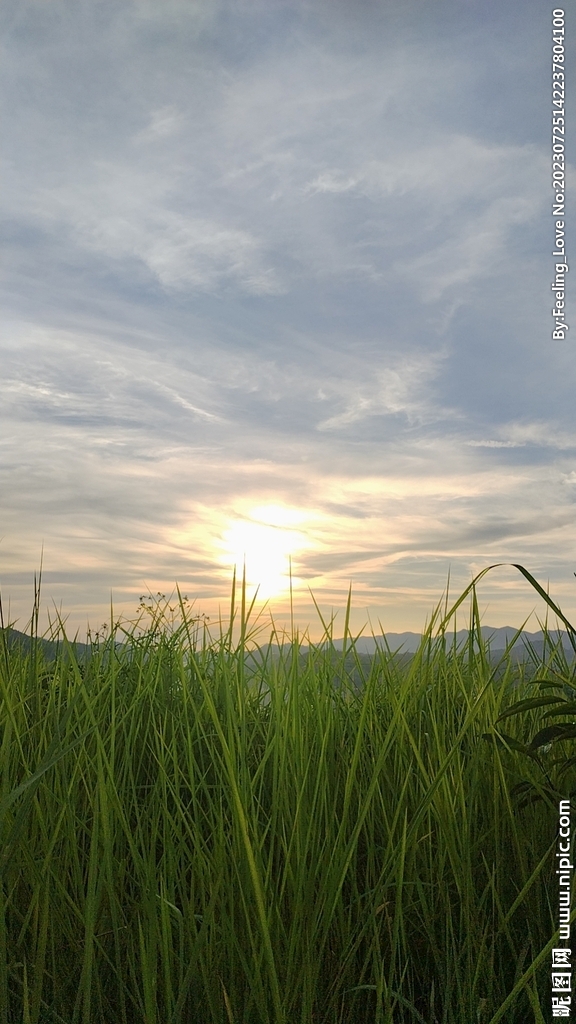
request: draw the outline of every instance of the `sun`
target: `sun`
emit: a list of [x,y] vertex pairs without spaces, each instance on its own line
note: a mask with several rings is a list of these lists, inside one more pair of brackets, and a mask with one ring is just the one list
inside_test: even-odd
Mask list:
[[279,506],[265,506],[251,510],[247,517],[230,521],[222,536],[222,562],[235,567],[238,577],[245,571],[247,585],[258,588],[258,598],[265,599],[279,595],[290,589],[290,558],[297,552],[308,546],[306,537],[297,527],[304,517],[300,511]]

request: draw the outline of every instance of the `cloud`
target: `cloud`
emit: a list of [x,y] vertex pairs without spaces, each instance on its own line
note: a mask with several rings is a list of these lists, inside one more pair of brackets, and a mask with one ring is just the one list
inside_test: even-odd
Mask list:
[[274,268],[266,265],[261,242],[250,232],[185,212],[170,209],[165,197],[170,184],[154,174],[144,175],[133,168],[105,162],[92,168],[93,179],[90,183],[40,190],[31,205],[36,207],[37,219],[50,231],[67,233],[75,245],[115,261],[141,261],[165,289],[212,291],[231,282],[252,294],[276,294],[283,289]]
[[[438,352],[407,356],[396,361],[395,365],[383,368],[372,368],[367,381],[357,383],[347,390],[345,411],[320,422],[318,430],[337,430],[370,416],[381,415],[389,416],[403,414],[410,423],[429,421],[447,416],[447,411],[434,408],[429,396],[428,384],[438,374],[441,362],[447,354]],[[322,391],[330,391],[329,383]]]
[[[564,572],[573,553],[574,368],[568,345],[550,345],[548,138],[541,116],[533,56],[541,51],[540,10],[530,3],[515,35],[510,35],[511,5],[494,6],[489,26],[479,5],[339,4],[228,2],[109,3],[80,7],[22,2],[11,24],[0,64],[7,109],[1,206],[7,248],[3,284],[0,474],[4,547],[0,544],[0,570],[24,603],[23,565],[35,569],[43,538],[53,596],[91,612],[106,605],[111,585],[128,605],[148,582],[163,588],[178,578],[214,608],[227,592],[218,547],[236,522],[256,522],[258,509],[279,508],[301,516],[297,572],[324,600],[337,603],[352,579],[366,605],[418,629],[451,564],[454,579],[464,583],[485,559],[523,561],[568,590]],[[306,586],[297,591],[306,613]]]
[[553,422],[530,422],[520,423],[510,422],[502,430],[508,435],[508,439],[501,439],[469,440],[464,443],[472,447],[501,448],[519,448],[528,446],[550,448],[560,451],[574,449],[576,448],[576,433],[571,433],[558,428]]
[[526,442],[508,441],[502,441],[487,439],[485,440],[472,440],[465,442],[467,445],[474,447],[499,448],[515,448],[524,446]]
[[151,111],[150,120],[148,126],[137,133],[133,137],[133,141],[138,144],[145,144],[154,143],[162,139],[168,138],[184,127],[184,115],[175,107],[170,104]]

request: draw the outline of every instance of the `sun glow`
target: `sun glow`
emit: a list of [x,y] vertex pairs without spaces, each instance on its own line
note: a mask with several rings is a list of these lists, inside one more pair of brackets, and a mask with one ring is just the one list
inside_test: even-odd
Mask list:
[[[290,586],[290,558],[298,551],[310,545],[306,536],[297,526],[302,523],[305,515],[297,510],[278,506],[266,506],[252,509],[246,518],[231,521],[222,538],[223,553],[220,560],[228,566],[233,565],[239,577],[245,570],[247,583],[253,587],[258,587],[258,598],[267,599],[287,591]],[[299,582],[292,574],[292,582],[295,586]]]

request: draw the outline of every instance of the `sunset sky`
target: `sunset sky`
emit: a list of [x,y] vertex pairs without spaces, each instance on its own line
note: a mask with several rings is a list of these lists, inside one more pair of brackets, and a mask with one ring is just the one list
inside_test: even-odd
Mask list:
[[[323,611],[342,609],[351,583],[357,628],[369,619],[389,630],[420,630],[450,577],[454,594],[491,562],[522,562],[549,589],[568,615],[576,613],[576,316],[569,302],[567,340],[551,341],[552,228],[550,174],[551,9],[543,0],[390,0],[6,0],[0,69],[3,102],[1,211],[4,233],[0,351],[0,583],[5,612],[24,629],[43,547],[43,606],[60,608],[75,628],[108,620],[111,594],[117,611],[132,614],[146,590],[169,592],[177,581],[199,610],[214,616],[227,603],[234,562],[282,619],[291,558],[296,618],[303,625],[314,619],[310,588]],[[481,604],[490,625],[519,625],[538,603],[524,580],[511,569],[499,569],[481,583]],[[576,132],[573,48],[567,63],[572,137]],[[567,4],[568,35],[576,39],[576,8]]]

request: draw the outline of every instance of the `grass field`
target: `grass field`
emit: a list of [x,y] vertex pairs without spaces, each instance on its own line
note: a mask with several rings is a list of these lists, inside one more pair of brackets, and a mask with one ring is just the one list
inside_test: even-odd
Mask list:
[[[161,600],[134,627],[117,628],[82,658],[62,636],[57,657],[48,661],[40,645],[0,644],[0,1024],[362,1024],[522,1024],[549,1021],[550,948],[558,943],[555,856],[559,799],[575,791],[576,671],[574,660],[550,640],[543,653],[520,664],[507,655],[495,666],[481,637],[474,586],[455,604],[470,600],[470,642],[457,651],[450,636],[455,608],[438,610],[416,656],[401,660],[383,648],[373,659],[355,658],[353,637],[337,652],[327,623],[323,642],[303,648],[298,636],[261,635],[259,654],[245,601],[234,611],[232,626],[213,638],[182,602],[173,615]],[[521,569],[551,610],[560,612],[525,570]]]

